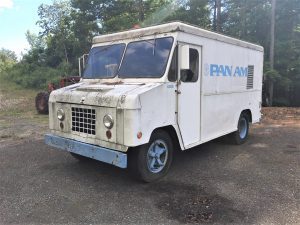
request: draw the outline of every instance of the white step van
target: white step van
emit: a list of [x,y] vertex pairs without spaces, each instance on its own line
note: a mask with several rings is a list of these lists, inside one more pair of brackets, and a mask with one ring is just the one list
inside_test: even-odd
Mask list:
[[128,168],[139,178],[147,182],[157,180],[166,174],[171,164],[174,150],[178,146],[182,151],[228,134],[236,144],[242,144],[248,137],[249,125],[260,121],[261,113],[262,78],[263,70],[263,47],[178,22],[165,24],[95,37],[81,81],[73,85],[53,91],[49,100],[49,120],[51,133],[45,136],[45,142],[50,145],[70,152],[75,157],[81,160],[91,158],[123,168]]

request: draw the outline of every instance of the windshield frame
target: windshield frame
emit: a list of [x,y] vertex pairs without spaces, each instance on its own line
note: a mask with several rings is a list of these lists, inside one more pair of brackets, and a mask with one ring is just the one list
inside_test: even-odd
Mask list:
[[[123,59],[124,55],[124,53],[127,47],[127,43],[119,42],[121,43],[112,43],[105,45],[97,46],[93,46],[90,51],[89,54],[89,58],[88,56],[87,62],[89,62],[91,55],[92,57],[91,52],[92,50],[98,48],[104,48],[99,51],[111,48],[112,46],[116,46],[118,45],[123,46],[123,49],[120,56],[120,60],[116,71],[114,75],[111,76],[99,77],[99,75],[92,75],[98,77],[85,77],[84,74],[85,74],[88,67],[86,66],[83,72],[82,78],[85,79],[110,79],[115,78],[118,74],[119,69]],[[101,76],[103,76],[102,74]]]
[[[161,34],[157,34],[154,36],[149,36],[141,37],[133,39],[125,39],[117,41],[112,42],[108,42],[96,44],[93,45],[91,49],[98,47],[103,47],[111,45],[121,44],[125,44],[125,46],[121,59],[118,69],[115,75],[116,76],[100,78],[99,77],[89,78],[82,76],[82,79],[93,80],[105,81],[114,80],[127,80],[130,82],[134,82],[138,79],[139,81],[143,82],[150,79],[161,80],[166,75],[166,71],[167,71],[170,65],[170,58],[173,54],[174,48],[175,45],[176,47],[176,35],[173,34],[175,33],[165,33]],[[164,69],[161,76],[159,77],[119,77],[119,71],[122,64],[128,44],[130,43],[142,41],[150,41],[156,39],[161,39],[163,38],[172,38],[172,44],[170,48],[169,54],[167,57],[166,63],[164,67]]]
[[[173,36],[165,36],[161,37],[152,37],[148,39],[143,39],[131,41],[126,44],[126,47],[124,51],[122,60],[121,60],[119,69],[117,73],[117,77],[121,79],[159,79],[163,77],[166,73],[170,60],[170,55],[172,55],[174,44],[174,40],[175,40]],[[148,42],[154,41],[155,44],[155,40],[160,39],[164,39],[166,38],[171,38],[172,40],[168,56],[166,58],[166,62],[163,68],[161,75],[159,76],[145,77],[141,76],[137,77],[138,76],[123,77],[124,75],[121,77],[119,75],[120,69],[124,60],[125,55],[129,44],[141,42]]]

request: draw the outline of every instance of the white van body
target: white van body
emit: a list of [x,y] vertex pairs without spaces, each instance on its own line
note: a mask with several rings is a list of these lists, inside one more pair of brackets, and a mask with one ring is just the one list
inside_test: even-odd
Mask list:
[[[122,78],[117,75],[111,78],[93,79],[87,79],[83,76],[79,83],[52,92],[49,101],[49,122],[51,134],[46,135],[46,143],[59,148],[116,165],[123,168],[127,167],[127,157],[126,152],[131,148],[149,143],[152,133],[159,128],[177,135],[169,135],[179,143],[181,150],[185,150],[227,134],[237,131],[239,119],[242,112],[247,112],[251,123],[259,123],[261,116],[262,78],[263,70],[263,47],[178,22],[166,24],[94,37],[92,48],[122,43],[128,47],[128,43],[146,40],[157,40],[168,37],[173,40],[163,75],[157,78]],[[96,119],[92,124],[93,131],[86,131],[74,128],[74,118],[79,115],[84,117],[83,113],[93,113]],[[189,69],[188,60],[192,57],[197,59],[192,62],[196,72],[192,72],[193,80],[187,81],[182,80],[181,70]],[[81,150],[85,148],[96,149],[100,147],[115,153],[110,159],[98,155],[91,150],[87,153]],[[109,115],[113,121],[113,127],[107,129],[102,122],[105,115]],[[170,73],[172,58],[177,60],[174,78],[170,82]],[[58,120],[57,115],[59,108],[64,112],[64,120]],[[76,143],[85,144],[84,146],[76,148]],[[80,121],[75,118],[77,122],[76,126],[81,126]],[[156,42],[153,42],[153,56]],[[83,128],[90,129],[90,124]],[[70,139],[73,144],[67,143]]]

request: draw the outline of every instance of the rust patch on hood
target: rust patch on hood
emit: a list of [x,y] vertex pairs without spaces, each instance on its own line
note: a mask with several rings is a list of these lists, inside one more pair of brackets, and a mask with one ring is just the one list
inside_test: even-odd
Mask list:
[[113,82],[105,82],[100,84],[111,85],[115,85],[122,84],[125,82],[121,81],[117,81]]

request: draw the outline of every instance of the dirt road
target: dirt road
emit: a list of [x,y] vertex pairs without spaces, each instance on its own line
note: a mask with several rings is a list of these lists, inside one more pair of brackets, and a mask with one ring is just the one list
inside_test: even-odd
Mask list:
[[[67,153],[53,149],[45,145],[38,135],[33,139],[26,135],[21,139],[2,138],[0,144],[0,224],[139,224],[287,224],[300,224],[300,124],[299,109],[288,110],[284,109],[264,109],[265,117],[262,124],[252,127],[249,141],[241,146],[233,146],[225,143],[221,140],[214,141],[188,151],[176,153],[174,163],[168,176],[155,184],[142,184],[131,178],[128,172],[102,163],[91,161],[87,163],[81,163],[75,160]],[[41,126],[40,132],[46,132],[47,126]]]

